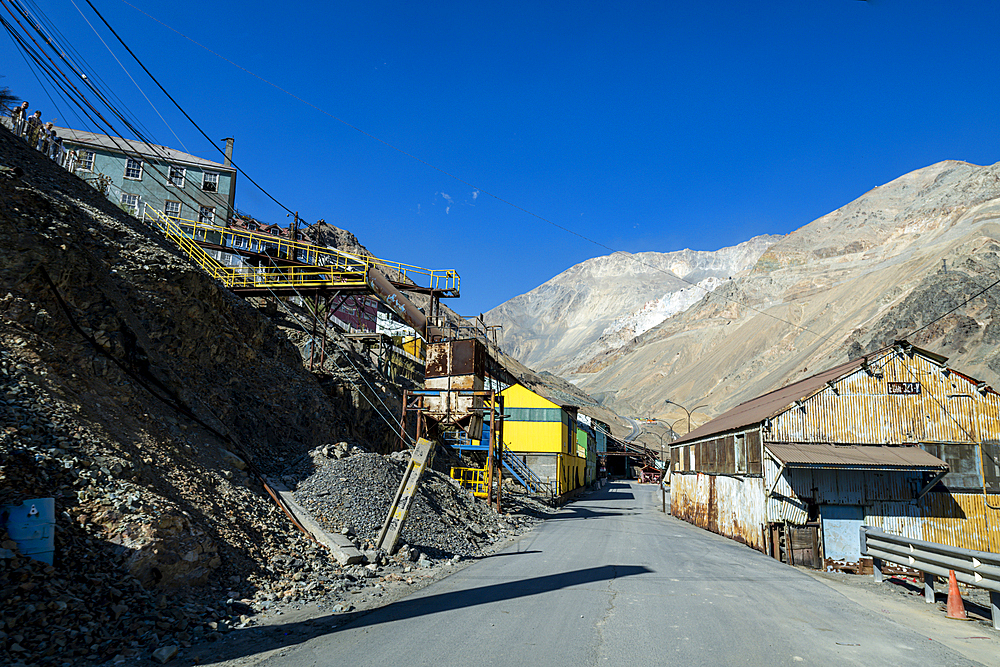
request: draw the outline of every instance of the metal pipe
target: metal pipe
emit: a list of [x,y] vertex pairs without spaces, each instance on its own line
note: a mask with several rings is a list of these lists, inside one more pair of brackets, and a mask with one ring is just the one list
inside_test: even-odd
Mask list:
[[385,303],[421,336],[424,340],[428,340],[429,330],[437,331],[437,327],[428,327],[427,318],[401,291],[394,287],[385,275],[374,266],[369,269],[367,282],[370,288],[383,299]]

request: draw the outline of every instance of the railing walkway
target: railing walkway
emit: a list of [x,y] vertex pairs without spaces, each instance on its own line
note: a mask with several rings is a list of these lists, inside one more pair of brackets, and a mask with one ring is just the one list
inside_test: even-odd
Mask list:
[[[143,217],[154,224],[200,267],[228,287],[237,290],[244,288],[279,290],[288,288],[305,289],[321,287],[329,287],[341,289],[366,288],[369,264],[344,257],[337,264],[321,266],[225,266],[206,251],[203,245],[216,245],[215,236],[220,237],[229,230],[169,217],[146,206]],[[267,239],[267,235],[255,235]]]
[[[273,273],[265,275],[265,282],[274,281],[304,286],[324,284],[360,281],[362,286],[372,268],[394,277],[393,283],[418,291],[433,292],[442,297],[458,297],[460,288],[460,278],[454,269],[429,269],[363,255],[357,255],[268,234],[224,227],[178,218],[170,218],[146,205],[143,216],[163,229],[166,221],[170,221],[172,229],[203,246],[245,256],[266,256]],[[261,274],[253,267],[238,267],[246,274],[254,274],[259,284]]]

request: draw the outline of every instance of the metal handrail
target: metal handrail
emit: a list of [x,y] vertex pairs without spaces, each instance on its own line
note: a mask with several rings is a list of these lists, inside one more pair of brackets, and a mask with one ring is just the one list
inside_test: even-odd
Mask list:
[[198,265],[229,288],[271,288],[294,287],[299,288],[324,287],[335,283],[339,287],[364,287],[367,283],[367,266],[361,262],[349,266],[346,262],[339,266],[313,266],[307,267],[289,266],[273,267],[225,266],[205,251],[198,242],[198,233],[202,234],[201,240],[206,241],[205,234],[224,231],[220,228],[202,226],[200,230],[184,223],[192,223],[182,219],[169,217],[144,203],[143,218],[152,222]]
[[[889,534],[877,528],[861,525],[860,532],[861,555],[873,557],[876,581],[881,583],[882,577],[880,559],[921,571],[927,575],[949,577],[950,571],[954,571],[957,580],[969,585],[989,590],[994,628],[1000,630],[1000,554],[957,547]],[[929,602],[933,602],[933,577],[928,577],[926,592]]]
[[531,493],[538,493],[545,490],[546,483],[540,478],[523,462],[514,454],[505,448],[502,451],[502,462],[505,468]]
[[464,488],[471,490],[474,496],[483,498],[488,496],[486,478],[486,468],[475,468],[453,467],[450,470],[450,477],[455,480]]
[[213,224],[178,218],[171,218],[191,237],[207,241],[209,235],[218,239],[218,245],[236,250],[262,251],[269,247],[275,249],[281,257],[292,257],[303,263],[345,270],[358,270],[362,267],[394,272],[400,275],[402,280],[420,286],[415,278],[420,277],[430,281],[426,287],[439,291],[451,292],[458,297],[460,285],[460,279],[455,269],[429,269],[359,254],[355,254],[263,233],[217,226]]

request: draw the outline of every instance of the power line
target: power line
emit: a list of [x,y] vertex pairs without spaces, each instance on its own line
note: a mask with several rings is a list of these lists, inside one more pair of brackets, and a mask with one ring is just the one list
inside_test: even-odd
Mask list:
[[[404,155],[500,202],[612,253],[623,252],[516,204],[396,146],[334,115],[247,69],[198,42],[125,0],[121,1],[175,33],[241,70],[291,97],[350,128]],[[216,149],[221,151],[202,129],[157,80],[91,2],[86,2],[116,38],[160,89],[198,130]],[[726,295],[718,295],[723,299],[827,341],[834,342],[830,337]],[[641,265],[674,278],[710,294],[714,291],[669,271],[646,262],[631,253],[627,253],[631,260]],[[957,306],[914,331],[910,335],[915,334],[950,314],[996,285],[1000,284],[998,280]],[[285,206],[234,163],[233,166],[273,201],[291,214],[291,209]]]
[[911,332],[909,335],[911,336],[927,328],[951,314],[969,303],[994,287],[1000,284],[1000,278],[973,295],[969,297],[964,301],[927,323]]
[[[90,0],[85,1],[133,58],[160,89],[213,147],[222,152],[194,120],[165,89],[142,62],[104,18]],[[269,198],[288,213],[295,213],[286,206],[260,185],[234,162],[230,159],[232,166],[240,172]]]
[[[137,7],[126,0],[121,0],[127,5],[180,36],[221,59],[283,93],[371,139],[376,141],[395,151],[447,176],[504,204],[612,253],[623,252],[527,209],[497,195],[380,138],[298,96],[225,57]],[[810,333],[819,338],[832,342],[830,337],[730,297],[722,296],[726,300],[768,317],[784,323],[794,328]],[[701,285],[637,258],[634,254],[628,253],[631,260],[653,270],[673,277],[708,294],[714,292]]]

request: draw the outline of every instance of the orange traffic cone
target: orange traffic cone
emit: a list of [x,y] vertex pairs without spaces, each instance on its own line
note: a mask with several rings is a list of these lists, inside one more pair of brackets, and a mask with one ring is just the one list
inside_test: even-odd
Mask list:
[[969,620],[964,607],[964,603],[959,592],[957,579],[954,570],[949,570],[949,588],[947,600],[947,618],[958,620]]

